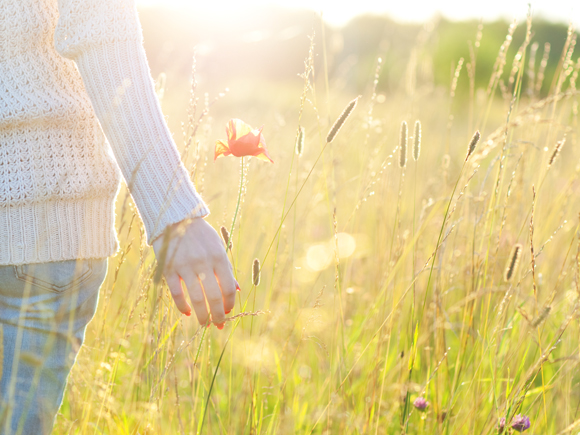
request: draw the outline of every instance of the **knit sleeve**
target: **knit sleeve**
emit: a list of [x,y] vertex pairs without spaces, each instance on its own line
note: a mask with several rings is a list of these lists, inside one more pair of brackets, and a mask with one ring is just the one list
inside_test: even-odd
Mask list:
[[149,244],[169,225],[190,217],[202,217],[209,214],[209,210],[195,189],[182,162],[165,121],[157,98],[142,42],[142,33],[134,0],[59,0],[59,19],[55,32],[55,48],[61,55],[75,61],[99,122],[110,145],[146,228]]

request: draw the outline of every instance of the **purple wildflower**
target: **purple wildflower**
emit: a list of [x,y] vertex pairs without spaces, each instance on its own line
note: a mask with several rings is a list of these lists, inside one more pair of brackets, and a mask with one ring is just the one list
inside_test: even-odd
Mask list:
[[418,397],[414,402],[413,404],[416,409],[422,412],[427,408],[429,404],[426,400],[426,399],[422,397]]
[[503,417],[499,420],[498,427],[498,433],[501,434],[504,432],[506,423],[506,419],[507,418]]
[[530,427],[530,421],[528,417],[527,416],[518,414],[514,418],[512,422],[512,428],[518,432],[522,432],[526,430]]

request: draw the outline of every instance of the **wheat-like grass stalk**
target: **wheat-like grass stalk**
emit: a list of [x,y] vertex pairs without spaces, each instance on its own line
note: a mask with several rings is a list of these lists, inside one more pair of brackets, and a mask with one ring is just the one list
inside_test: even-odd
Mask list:
[[400,137],[399,146],[400,150],[399,157],[399,168],[406,168],[407,156],[408,129],[406,121],[402,121],[400,129]]
[[527,92],[530,97],[534,97],[535,76],[535,72],[536,58],[539,46],[539,42],[535,41],[535,42],[531,44],[528,62],[527,75],[528,77]]
[[230,239],[230,235],[229,232],[225,226],[221,226],[220,229],[221,234],[226,247],[226,249],[232,250],[233,243]]
[[536,318],[535,318],[531,321],[531,325],[532,327],[536,327],[540,325],[548,316],[551,311],[551,306],[544,306]]
[[467,155],[465,159],[466,162],[473,153],[474,152],[478,142],[479,142],[481,135],[478,129],[474,134],[468,146],[468,150]]
[[560,153],[561,150],[564,144],[566,139],[565,138],[557,142],[552,153],[548,163],[548,168],[551,167],[554,162]]
[[304,127],[300,126],[298,130],[298,133],[295,147],[295,151],[298,156],[302,156],[304,149],[305,131]]
[[512,248],[508,262],[505,269],[504,275],[504,279],[506,282],[510,282],[515,274],[518,266],[522,251],[522,244],[515,244]]
[[537,80],[535,86],[535,91],[538,96],[540,92],[543,85],[545,74],[545,70],[547,66],[551,49],[551,45],[548,41],[544,45],[543,55],[541,60],[540,65],[537,76]]
[[335,122],[331,128],[327,136],[326,141],[327,143],[331,143],[350,115],[356,106],[358,101],[359,97],[357,97],[349,103]]
[[260,264],[259,259],[255,258],[253,262],[252,275],[252,281],[254,285],[254,286],[258,286],[260,282]]
[[420,155],[421,147],[421,122],[418,120],[416,120],[414,128],[413,147],[413,160],[418,161]]

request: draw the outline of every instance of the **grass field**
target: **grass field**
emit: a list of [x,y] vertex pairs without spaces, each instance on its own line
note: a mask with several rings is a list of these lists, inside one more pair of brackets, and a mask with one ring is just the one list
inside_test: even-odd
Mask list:
[[[223,84],[231,89],[221,97],[195,86],[191,105],[188,78],[170,76],[161,102],[192,178],[213,212],[207,219],[215,228],[230,227],[236,206],[243,160],[231,156],[213,161],[214,141],[224,138],[227,119],[240,118],[257,128],[262,124],[273,164],[245,157],[243,194],[229,254],[242,290],[225,329],[204,328],[177,312],[165,283],[156,281],[154,253],[146,244],[141,223],[125,188],[120,194],[117,208],[120,251],[111,261],[97,311],[71,377],[54,433],[166,434],[497,434],[502,416],[509,434],[515,415],[528,415],[534,435],[580,432],[579,310],[580,298],[580,170],[577,78],[580,66],[573,52],[576,34],[571,30],[559,63],[553,83],[544,84],[549,94],[541,94],[543,41],[527,38],[514,61],[506,64],[509,31],[486,87],[456,93],[456,82],[475,83],[478,34],[474,28],[472,57],[456,62],[455,76],[446,88],[423,86],[415,79],[421,67],[411,56],[398,92],[376,92],[383,62],[378,59],[366,72],[368,85],[331,144],[326,142],[327,133],[348,102],[356,98],[339,73],[329,77],[323,68],[314,68],[315,59],[324,59],[325,45],[317,44],[304,53],[304,73],[292,83],[246,82]],[[407,164],[401,168],[401,123],[408,123]],[[294,152],[300,126],[305,129],[303,155]],[[255,258],[260,262],[260,284],[253,285],[252,266]],[[421,123],[420,154],[416,162],[415,122]],[[482,136],[468,160],[468,146],[477,129]],[[420,396],[429,402],[423,413],[413,405]]]

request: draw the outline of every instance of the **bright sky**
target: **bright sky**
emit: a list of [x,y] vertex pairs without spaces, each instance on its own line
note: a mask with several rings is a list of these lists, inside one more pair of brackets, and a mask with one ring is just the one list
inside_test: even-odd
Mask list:
[[580,0],[487,0],[483,1],[463,0],[346,0],[342,1],[332,0],[218,0],[211,1],[187,0],[137,0],[138,4],[143,6],[160,5],[168,7],[212,12],[229,11],[241,9],[246,5],[254,6],[271,4],[292,8],[310,9],[323,12],[325,18],[330,24],[339,25],[346,23],[349,19],[358,14],[367,13],[387,14],[396,19],[404,21],[425,21],[438,12],[450,19],[459,20],[473,18],[477,19],[492,20],[500,17],[520,20],[525,18],[529,3],[531,3],[534,17],[541,16],[553,21],[560,21],[568,24],[571,20],[579,30],[580,26]]

